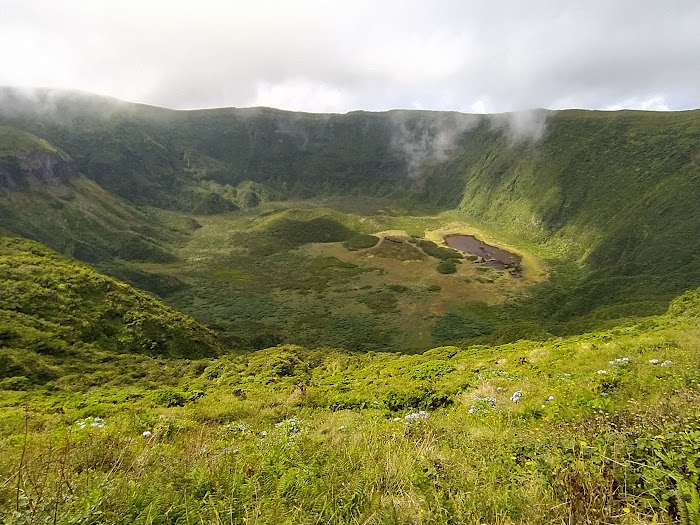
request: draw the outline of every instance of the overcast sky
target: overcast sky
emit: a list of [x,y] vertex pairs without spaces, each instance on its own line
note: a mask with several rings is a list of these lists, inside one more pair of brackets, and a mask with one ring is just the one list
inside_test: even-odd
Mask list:
[[576,107],[600,109],[631,108],[676,110],[700,107],[700,0],[515,0],[511,1],[425,0],[224,1],[124,0],[0,0],[0,85],[72,88],[173,108],[262,105],[294,110],[343,112],[355,109],[381,110],[395,108],[449,109],[467,112],[497,112],[539,107],[554,109]]

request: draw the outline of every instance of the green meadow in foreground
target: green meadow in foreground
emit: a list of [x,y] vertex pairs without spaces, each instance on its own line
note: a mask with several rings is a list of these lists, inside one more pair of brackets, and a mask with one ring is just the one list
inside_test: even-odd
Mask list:
[[72,372],[43,383],[5,380],[0,396],[0,480],[0,505],[3,523],[682,523],[697,523],[700,507],[696,489],[700,472],[700,372],[698,368],[700,294],[692,291],[673,302],[667,314],[621,328],[541,343],[526,341],[500,346],[440,347],[419,355],[355,353],[288,346],[218,359],[183,360],[109,353],[89,344],[62,356],[43,355],[46,366],[68,367]]

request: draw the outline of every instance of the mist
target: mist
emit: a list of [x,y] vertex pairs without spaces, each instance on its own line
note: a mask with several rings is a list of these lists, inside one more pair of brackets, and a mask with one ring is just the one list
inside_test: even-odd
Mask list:
[[422,112],[413,113],[405,111],[391,112],[390,118],[392,127],[391,147],[405,158],[407,169],[407,175],[412,178],[420,177],[423,166],[429,163],[446,161],[458,145],[458,141],[462,135],[479,124],[482,116],[456,113],[432,113],[427,115]]

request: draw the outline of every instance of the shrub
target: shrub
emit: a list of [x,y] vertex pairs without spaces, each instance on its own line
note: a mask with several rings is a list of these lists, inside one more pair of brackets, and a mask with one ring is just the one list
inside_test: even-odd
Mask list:
[[17,391],[26,390],[31,386],[31,382],[27,377],[23,376],[14,376],[0,380],[0,390],[13,390]]
[[451,259],[446,259],[448,260],[443,260],[437,265],[437,269],[439,273],[444,274],[451,274],[456,272],[457,270],[456,262]]

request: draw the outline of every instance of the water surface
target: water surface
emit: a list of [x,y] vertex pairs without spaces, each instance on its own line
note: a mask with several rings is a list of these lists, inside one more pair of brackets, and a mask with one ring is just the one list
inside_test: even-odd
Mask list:
[[483,260],[484,264],[497,269],[508,270],[519,275],[521,271],[521,262],[522,258],[518,255],[494,246],[487,244],[473,236],[469,235],[455,234],[457,235],[449,235],[444,238],[447,245],[462,252],[478,256]]

